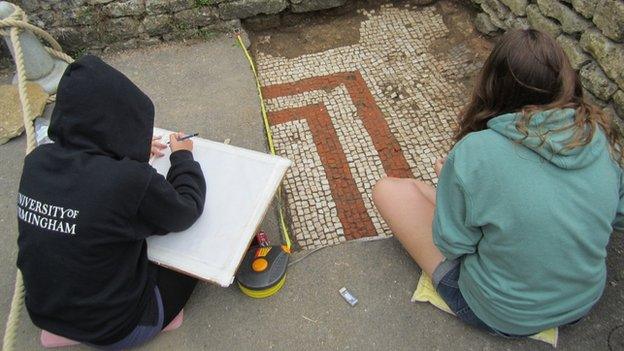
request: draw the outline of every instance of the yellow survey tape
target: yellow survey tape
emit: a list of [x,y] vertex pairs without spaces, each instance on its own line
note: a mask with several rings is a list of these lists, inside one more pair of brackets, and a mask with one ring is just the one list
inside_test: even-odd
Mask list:
[[245,287],[239,283],[238,284],[241,291],[246,295],[253,298],[266,298],[271,296],[277,293],[283,286],[285,282],[285,275],[277,284],[267,289],[261,290],[253,290]]
[[[269,148],[271,154],[276,155],[272,134],[270,127],[266,109],[256,68],[252,58],[249,52],[245,46],[239,33],[235,33],[239,45],[243,51],[248,61],[254,76],[256,83],[261,110]],[[285,222],[284,214],[282,206],[278,206],[279,219],[287,252],[290,253],[291,243],[289,232]],[[281,186],[278,190],[278,196],[282,197]],[[273,293],[277,292],[283,283],[283,279],[279,284],[278,282],[279,287]],[[243,292],[247,293],[243,289]],[[244,287],[240,288],[244,289]]]

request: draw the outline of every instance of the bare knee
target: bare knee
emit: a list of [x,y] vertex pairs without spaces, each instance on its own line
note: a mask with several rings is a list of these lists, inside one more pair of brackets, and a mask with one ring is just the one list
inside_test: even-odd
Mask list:
[[386,177],[379,180],[375,185],[372,192],[373,202],[378,209],[382,206],[393,202],[399,198],[404,198],[408,197],[413,198],[420,197],[421,193],[418,185],[414,182],[419,182],[413,179],[399,178]]
[[386,198],[392,194],[396,185],[396,178],[384,177],[378,181],[374,186],[372,191],[372,195],[373,203],[377,206],[384,202]]
[[[390,227],[394,234],[400,241],[402,237],[408,237],[414,232],[406,227],[411,227],[426,215],[431,216],[430,212],[434,205],[428,200],[426,195],[421,191],[420,186],[417,181],[413,179],[397,178],[383,178],[377,182],[373,189],[373,202],[379,213],[384,220]],[[430,221],[430,218],[424,221]]]

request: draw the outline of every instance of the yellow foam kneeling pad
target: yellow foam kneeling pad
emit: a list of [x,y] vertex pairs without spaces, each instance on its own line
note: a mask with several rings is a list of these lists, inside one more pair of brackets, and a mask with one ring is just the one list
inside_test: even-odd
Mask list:
[[[426,274],[422,273],[418,282],[417,287],[411,299],[412,302],[418,301],[419,302],[428,302],[447,313],[455,315],[434,288],[432,281]],[[529,338],[547,343],[557,348],[558,336],[558,328],[552,328],[544,331],[529,337]]]

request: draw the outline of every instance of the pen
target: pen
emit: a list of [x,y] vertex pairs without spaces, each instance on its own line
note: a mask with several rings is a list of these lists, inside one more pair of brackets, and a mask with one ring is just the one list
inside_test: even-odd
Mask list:
[[[188,135],[178,139],[176,137],[177,141],[182,141],[199,135],[199,133],[194,133],[189,135]],[[170,141],[168,141],[167,143],[169,146],[170,142]]]

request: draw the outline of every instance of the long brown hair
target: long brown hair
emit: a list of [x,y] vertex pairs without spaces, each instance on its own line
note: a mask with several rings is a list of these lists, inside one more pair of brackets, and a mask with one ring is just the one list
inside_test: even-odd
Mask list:
[[[572,68],[567,57],[558,43],[546,33],[532,29],[525,30],[510,30],[501,37],[486,61],[477,81],[470,101],[460,114],[459,124],[454,137],[456,143],[469,133],[486,129],[488,120],[504,113],[521,112],[522,116],[516,124],[516,129],[527,137],[529,124],[534,113],[541,111],[559,108],[575,108],[575,119],[573,124],[564,129],[573,128],[573,134],[563,149],[570,149],[587,145],[592,139],[597,128],[601,128],[609,141],[612,152],[618,162],[622,159],[621,151],[618,145],[620,138],[619,129],[614,126],[610,117],[584,99],[581,83],[576,73]],[[545,143],[546,133],[541,139]]]

